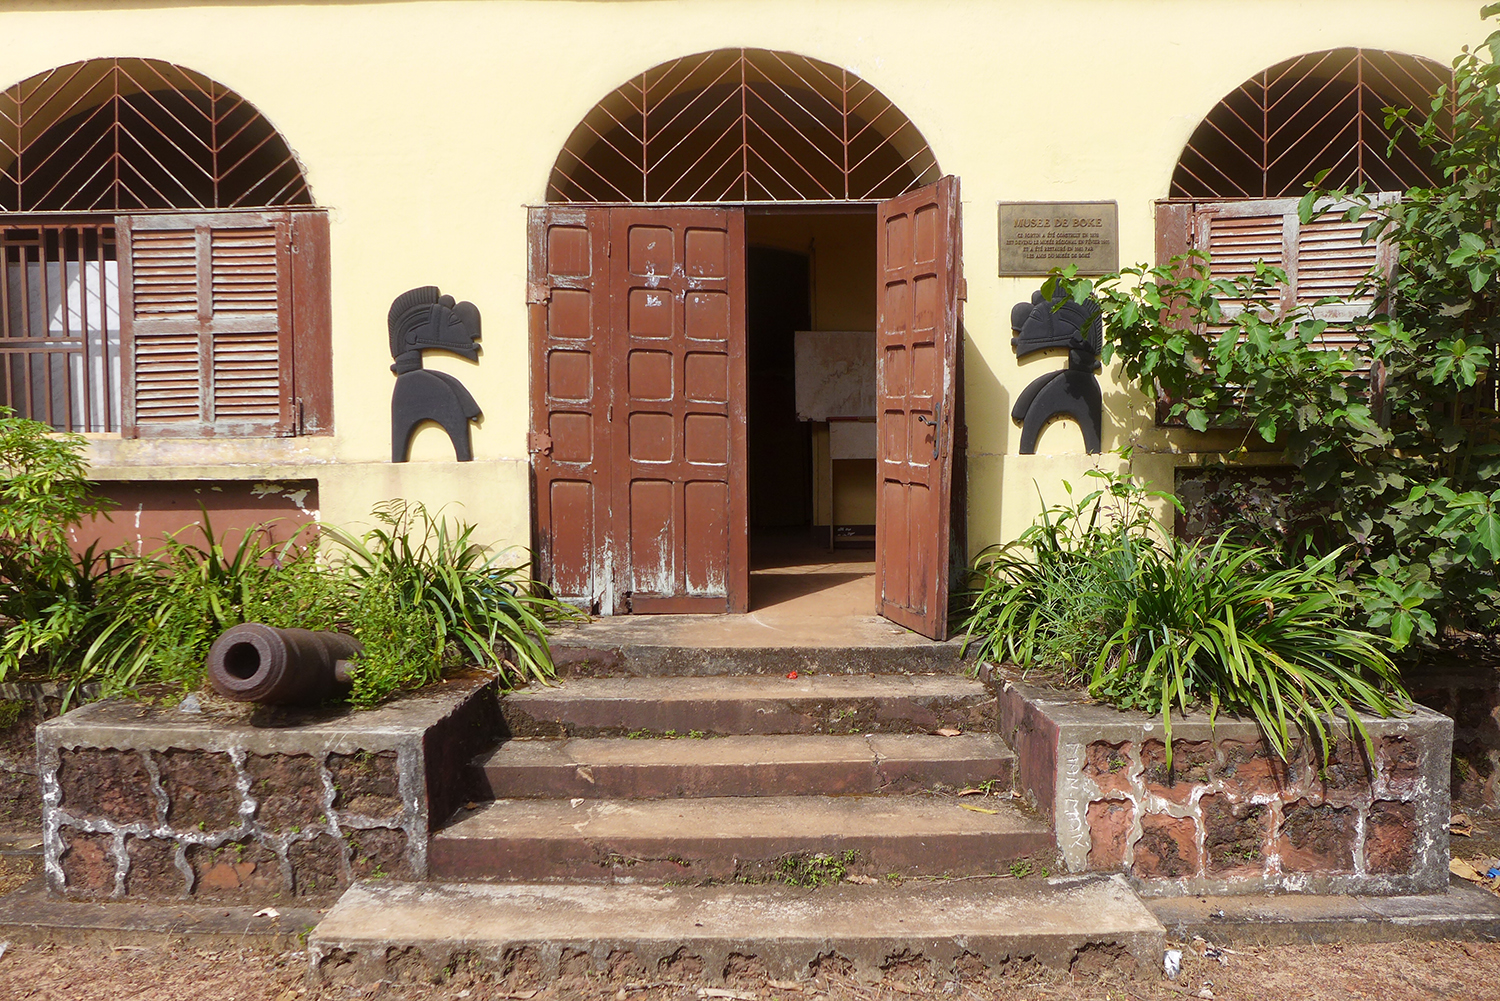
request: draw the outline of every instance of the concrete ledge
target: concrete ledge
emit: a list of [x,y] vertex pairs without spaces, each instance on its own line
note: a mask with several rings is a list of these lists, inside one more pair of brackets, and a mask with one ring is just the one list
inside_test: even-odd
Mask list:
[[499,719],[493,678],[479,674],[447,681],[374,710],[274,710],[241,705],[194,712],[115,699],[82,707],[37,728],[38,765],[43,787],[43,841],[46,877],[52,891],[83,898],[207,898],[247,904],[280,898],[330,896],[364,875],[426,877],[428,835],[468,794],[460,787],[465,763],[494,738]]
[[1197,934],[1213,944],[1233,946],[1270,946],[1300,944],[1357,943],[1444,939],[1500,940],[1500,897],[1457,880],[1446,893],[1376,897],[1296,895],[1259,895],[1215,898],[1185,897],[1151,899],[1145,903],[1173,937],[1185,941]]
[[140,901],[102,903],[65,900],[49,894],[41,877],[31,884],[0,898],[0,940],[21,944],[65,944],[71,946],[130,946],[161,947],[176,944],[216,948],[251,947],[278,950],[299,949],[324,912],[311,907],[279,906],[277,916],[256,915],[262,908],[252,905],[165,904]]
[[1359,717],[1375,744],[1372,759],[1362,743],[1340,736],[1326,765],[1303,741],[1284,762],[1268,747],[1253,721],[1222,718],[1212,727],[1206,715],[1173,716],[1173,763],[1167,767],[1161,719],[1088,702],[1082,693],[1044,688],[993,672],[991,678],[1000,695],[1001,732],[1017,753],[1017,784],[1041,814],[1052,822],[1060,853],[1071,872],[1124,870],[1143,895],[1263,893],[1267,891],[1388,895],[1440,892],[1448,885],[1449,770],[1454,722],[1424,707],[1399,718]]
[[734,968],[749,968],[779,979],[805,978],[831,968],[872,981],[893,967],[975,975],[1033,961],[1060,968],[1118,966],[1142,976],[1158,977],[1165,932],[1119,878],[1101,878],[1060,886],[998,882],[861,887],[848,885],[812,891],[766,886],[686,887],[360,883],[348,890],[308,941],[315,973],[326,979],[384,980],[401,971],[439,970],[465,964],[509,975],[524,967],[533,984],[588,970],[692,982],[721,983]]

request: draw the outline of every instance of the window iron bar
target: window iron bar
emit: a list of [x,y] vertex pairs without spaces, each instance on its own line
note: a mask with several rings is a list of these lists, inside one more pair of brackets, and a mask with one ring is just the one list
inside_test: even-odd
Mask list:
[[[244,98],[198,73],[162,60],[133,58],[87,60],[43,71],[0,92],[0,147],[11,160],[0,176],[0,212],[55,212],[244,206],[311,205],[312,200],[301,169],[285,140]],[[290,182],[282,178],[283,171],[297,176]]]
[[[752,200],[777,192],[777,200],[837,200],[893,197],[937,176],[937,160],[913,124],[879,90],[840,67],[792,53],[753,49],[726,49],[686,56],[653,67],[624,83],[583,117],[557,156],[547,187],[549,202],[666,202],[717,194],[720,200]],[[725,186],[725,169],[738,157],[739,174]],[[734,150],[726,152],[723,145],[739,132]],[[877,180],[861,180],[861,168]],[[738,113],[726,119],[737,100]]]
[[[1171,198],[1222,198],[1277,197],[1300,192],[1301,185],[1326,167],[1341,170],[1352,160],[1345,183],[1403,187],[1432,183],[1434,171],[1414,144],[1403,140],[1387,153],[1391,136],[1380,113],[1385,106],[1412,107],[1416,115],[1428,115],[1439,86],[1451,85],[1451,72],[1439,63],[1424,58],[1379,50],[1344,48],[1303,55],[1272,66],[1242,84],[1210,111],[1187,142],[1172,178]],[[1261,151],[1257,156],[1246,147],[1247,129]],[[1245,117],[1252,108],[1260,122],[1254,124]],[[1451,95],[1448,111],[1439,126],[1451,121]],[[1227,150],[1246,158],[1240,163]]]

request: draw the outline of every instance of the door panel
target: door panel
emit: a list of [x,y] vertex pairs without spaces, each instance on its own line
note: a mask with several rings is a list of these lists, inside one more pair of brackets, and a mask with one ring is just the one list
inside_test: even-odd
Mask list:
[[744,237],[742,213],[735,209],[663,208],[610,208],[612,383],[615,403],[611,490],[615,499],[614,612],[740,612],[748,609],[748,532],[745,472]]
[[531,432],[529,444],[534,478],[538,574],[558,595],[585,607],[608,611],[615,601],[608,572],[611,539],[609,455],[610,408],[607,210],[566,207],[532,208],[529,220],[529,302],[531,337]]
[[935,640],[947,638],[950,524],[956,391],[955,376],[960,324],[958,301],[961,279],[959,194],[957,178],[945,177],[937,183],[880,204],[877,216],[877,374],[879,506],[877,512],[877,610],[883,615]]

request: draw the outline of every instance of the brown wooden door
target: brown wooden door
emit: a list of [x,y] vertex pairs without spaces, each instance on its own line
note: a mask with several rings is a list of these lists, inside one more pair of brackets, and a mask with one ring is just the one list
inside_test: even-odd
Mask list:
[[580,208],[562,206],[532,209],[530,225],[531,437],[539,576],[560,595],[605,615],[632,612],[740,612],[748,610],[748,536],[745,446],[745,274],[743,213],[738,210],[666,207]]
[[531,432],[529,442],[534,480],[538,575],[561,597],[593,610],[612,612],[615,599],[610,572],[611,530],[610,468],[611,400],[609,304],[608,209],[560,206],[531,209],[529,221],[529,301],[531,340]]
[[748,539],[745,420],[745,248],[743,212],[733,209],[624,207],[611,209],[611,310],[614,418],[612,427],[613,567],[616,612],[742,612],[748,610]]
[[950,523],[956,393],[955,376],[960,326],[961,240],[958,178],[948,176],[931,185],[879,204],[877,218],[877,339],[878,479],[876,576],[878,613],[935,640],[947,638]]

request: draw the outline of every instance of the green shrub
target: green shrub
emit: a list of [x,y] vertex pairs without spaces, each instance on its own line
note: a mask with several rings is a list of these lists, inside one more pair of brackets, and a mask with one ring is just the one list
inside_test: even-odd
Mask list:
[[[526,577],[524,565],[503,565],[472,540],[473,525],[452,526],[419,506],[394,501],[375,510],[383,526],[359,538],[332,528],[322,531],[341,546],[327,553],[294,540],[276,543],[265,524],[247,530],[235,545],[215,535],[208,518],[168,539],[163,548],[86,578],[90,596],[51,614],[22,620],[9,629],[0,652],[45,640],[44,629],[57,633],[48,672],[69,680],[69,699],[83,683],[97,682],[105,695],[130,692],[145,683],[160,683],[185,691],[202,684],[208,650],[223,630],[252,620],[275,627],[342,631],[358,637],[366,648],[357,660],[351,701],[363,707],[377,704],[400,692],[436,681],[445,669],[471,662],[499,672],[506,684],[552,676],[547,622],[578,614],[570,607],[540,594]],[[73,565],[80,575],[97,561],[91,556]]]
[[981,660],[1010,660],[1023,668],[1053,671],[1063,683],[1086,685],[1091,695],[1118,707],[1162,715],[1170,759],[1172,710],[1204,709],[1213,721],[1221,712],[1254,719],[1277,752],[1285,758],[1292,745],[1291,729],[1301,729],[1326,756],[1331,729],[1346,726],[1368,744],[1369,739],[1355,713],[1360,708],[1386,715],[1410,705],[1392,663],[1375,636],[1348,625],[1355,610],[1354,591],[1336,576],[1341,551],[1291,567],[1279,565],[1272,550],[1234,544],[1222,537],[1208,546],[1159,536],[1145,503],[1152,494],[1117,475],[1091,470],[1106,485],[1074,502],[1049,509],[1015,544],[986,551],[976,561],[965,629]]
[[[277,543],[264,525],[246,530],[237,544],[227,548],[225,537],[217,537],[205,512],[202,523],[170,536],[161,549],[135,560],[107,578],[99,588],[97,609],[110,620],[69,675],[72,687],[98,681],[105,696],[127,691],[149,681],[189,689],[201,684],[208,649],[221,632],[246,621],[258,621],[277,628],[337,629],[347,602],[347,590],[336,573],[320,560],[315,550],[292,541]],[[202,543],[187,540],[192,534],[202,535]]]
[[0,620],[6,628],[0,643],[0,681],[20,671],[52,672],[58,664],[74,661],[108,623],[108,616],[96,607],[96,590],[113,570],[111,555],[92,549],[76,559],[68,546],[68,532],[87,517],[105,511],[107,503],[91,495],[83,461],[84,438],[73,434],[56,434],[46,425],[16,416],[9,409],[0,407],[0,544]]
[[423,506],[397,500],[379,506],[374,513],[381,525],[359,538],[338,530],[324,530],[348,552],[345,570],[358,594],[350,619],[352,631],[366,647],[355,674],[353,700],[360,705],[381,701],[392,693],[436,680],[445,665],[470,662],[499,672],[508,683],[547,679],[554,674],[547,642],[548,622],[580,615],[569,606],[545,595],[527,576],[525,562],[508,565],[472,540],[474,525],[452,525]]
[[977,557],[969,575],[969,591],[958,599],[965,610],[966,647],[981,661],[1010,661],[1028,668],[1043,666],[1069,682],[1086,682],[1104,639],[1116,624],[1097,597],[1109,591],[1111,582],[1130,575],[1136,552],[1155,529],[1149,505],[1151,498],[1176,500],[1157,492],[1144,490],[1128,479],[1096,469],[1084,474],[1104,484],[1080,498],[1072,498],[1072,484],[1064,483],[1069,502],[1044,510],[1037,521],[1012,543],[987,548]]
[[1291,726],[1299,728],[1327,756],[1330,730],[1345,726],[1370,745],[1356,712],[1364,708],[1384,716],[1410,707],[1394,666],[1373,635],[1347,625],[1355,609],[1352,589],[1338,581],[1336,571],[1342,550],[1294,567],[1276,567],[1271,550],[1234,545],[1222,537],[1208,545],[1176,541],[1167,546],[1143,545],[1132,574],[1109,583],[1119,591],[1102,596],[1104,603],[1123,614],[1095,658],[1089,693],[1116,706],[1161,714],[1170,749],[1172,709],[1206,708],[1212,721],[1221,713],[1253,718],[1277,753],[1285,759],[1292,746]]

